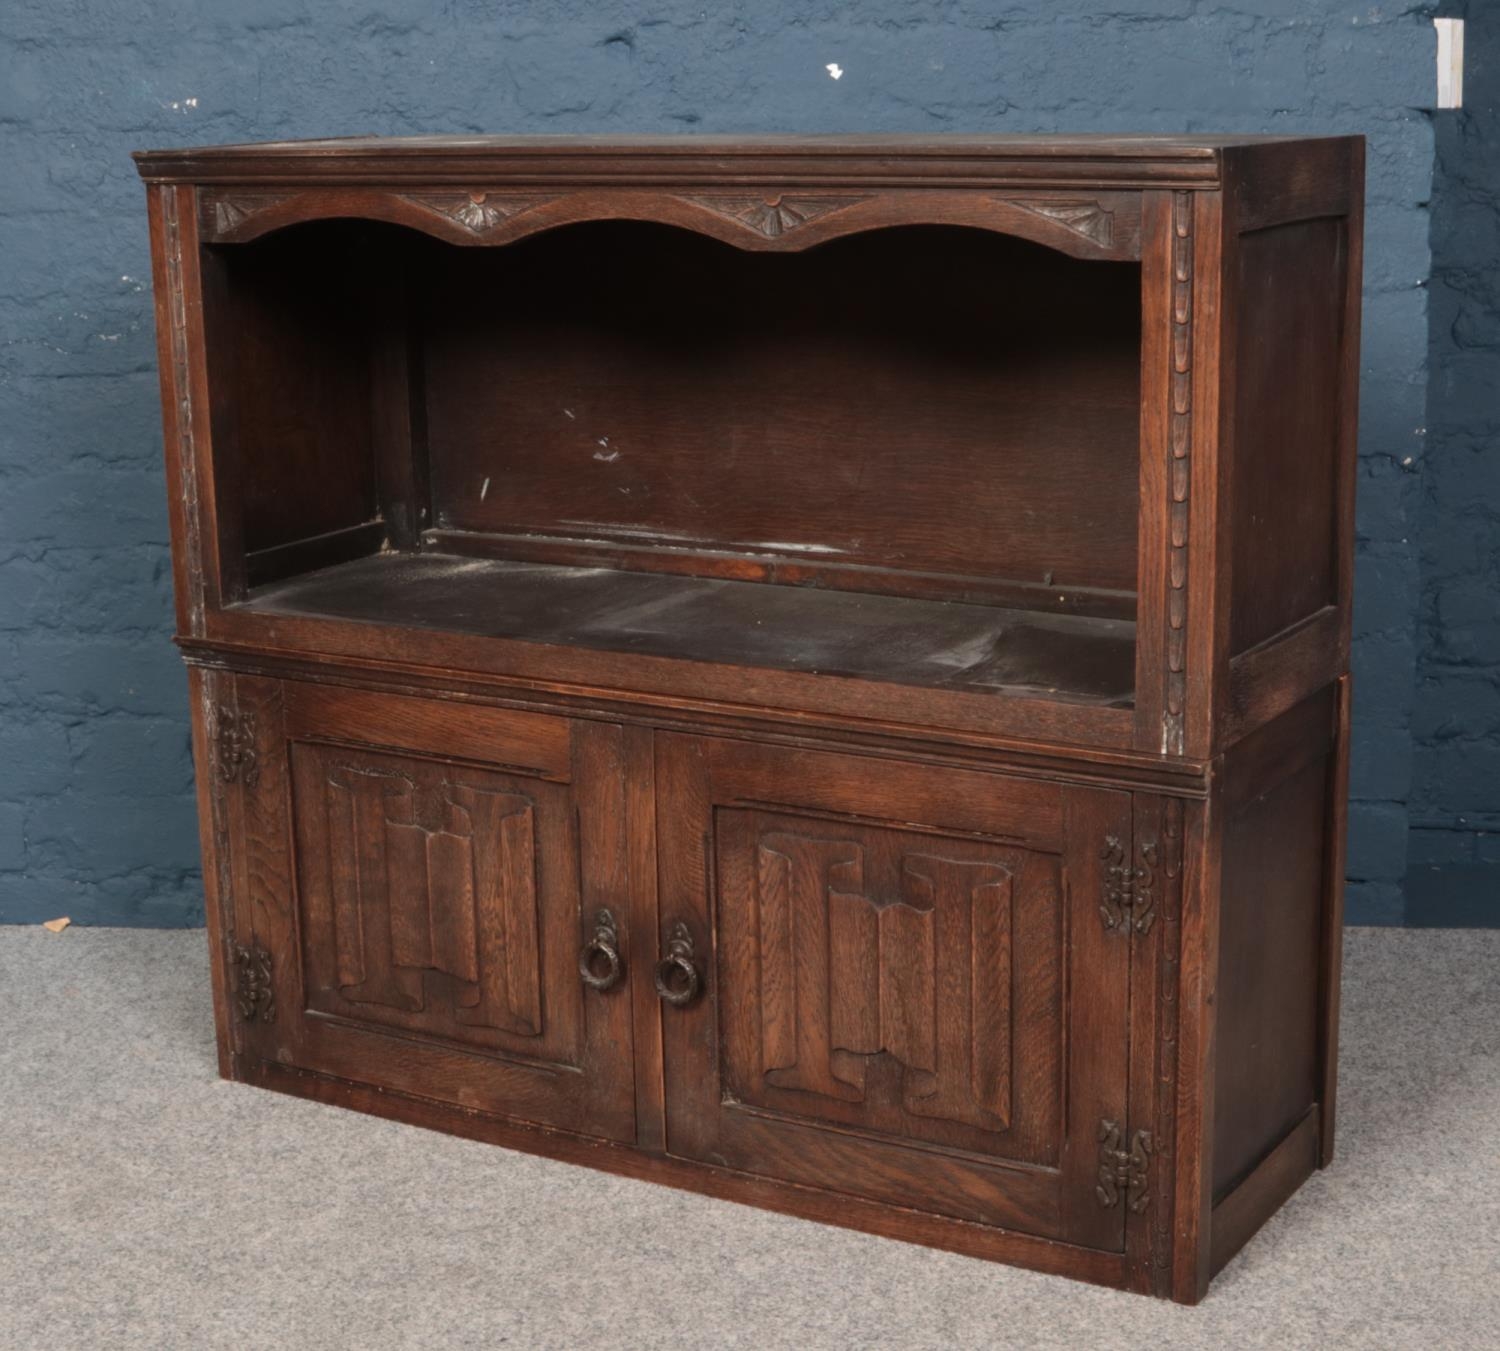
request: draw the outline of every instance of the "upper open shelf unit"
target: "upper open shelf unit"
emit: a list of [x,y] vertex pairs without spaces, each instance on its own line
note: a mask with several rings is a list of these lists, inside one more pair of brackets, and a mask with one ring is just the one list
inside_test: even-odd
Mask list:
[[[194,542],[178,591],[183,641],[228,649],[259,647],[607,691],[615,698],[689,700],[1168,755],[1192,753],[1192,679],[1214,682],[1219,665],[1338,604],[1333,515],[1357,142],[1240,138],[863,138],[329,141],[143,153],[164,276],[163,354],[183,496],[174,525]],[[1225,402],[1218,364],[1230,284],[1252,297],[1235,330],[1265,397],[1292,374],[1326,388],[1281,412],[1260,403],[1243,424],[1270,463],[1240,471],[1251,500],[1289,470],[1302,485],[1301,530],[1272,562],[1217,528]],[[1229,563],[1209,571],[1221,545],[1239,566],[1242,617],[1221,634],[1211,611]],[[1211,696],[1195,736],[1207,748]]]

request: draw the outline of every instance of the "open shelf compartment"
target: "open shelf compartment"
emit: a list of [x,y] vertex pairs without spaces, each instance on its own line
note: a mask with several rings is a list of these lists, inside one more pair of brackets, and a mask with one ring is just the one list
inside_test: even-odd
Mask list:
[[216,482],[235,485],[219,536],[223,600],[242,615],[287,615],[879,681],[990,697],[1015,695],[1123,709],[1134,700],[1141,361],[1141,265],[1075,258],[1023,239],[951,225],[903,226],[850,235],[800,252],[754,253],[673,226],[620,219],[564,226],[499,248],[464,248],[381,222],[337,219],[280,229],[250,243],[207,246],[202,256]]

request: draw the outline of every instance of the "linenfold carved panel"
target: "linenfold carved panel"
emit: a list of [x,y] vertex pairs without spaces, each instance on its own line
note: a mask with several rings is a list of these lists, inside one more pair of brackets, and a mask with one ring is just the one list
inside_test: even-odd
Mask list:
[[1006,844],[760,811],[721,809],[716,815],[720,972],[753,972],[719,983],[726,1089],[731,1101],[801,1119],[1044,1164],[1055,1158],[1061,1084],[1061,878],[1057,858]]
[[351,1002],[380,1004],[409,1011],[422,1010],[432,998],[447,998],[455,1021],[536,1035],[541,1025],[532,805],[524,796],[452,783],[423,789],[401,774],[341,764],[328,778],[326,799],[333,856],[332,886],[341,996]]
[[775,1086],[852,1099],[864,1097],[867,1057],[889,1053],[902,1067],[902,1105],[908,1112],[1001,1129],[1009,1120],[1010,872],[995,865],[911,852],[902,858],[901,899],[884,904],[864,893],[864,851],[856,844],[778,832],[764,836],[757,851],[757,900],[761,933],[762,1029],[766,1078]]
[[[510,1046],[536,1054],[569,1053],[565,1041],[551,1046],[560,1027],[544,1010],[544,951],[577,926],[577,896],[569,878],[558,876],[545,894],[541,884],[544,822],[556,849],[560,806],[554,785],[426,759],[294,742],[295,828],[307,1006],[315,1011],[496,1048]],[[566,969],[572,957],[560,946],[552,963]]]

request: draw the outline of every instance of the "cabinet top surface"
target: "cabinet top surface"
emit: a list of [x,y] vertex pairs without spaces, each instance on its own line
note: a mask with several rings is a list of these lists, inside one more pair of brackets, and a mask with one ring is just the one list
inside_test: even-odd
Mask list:
[[1220,134],[1192,135],[881,135],[677,136],[458,136],[370,137],[254,143],[140,151],[134,155],[142,176],[151,181],[349,181],[356,178],[432,178],[435,173],[489,171],[503,175],[671,176],[754,177],[759,169],[813,176],[944,178],[1004,174],[1008,168],[1035,177],[1063,167],[1080,178],[1216,182],[1220,153],[1228,149],[1346,139]]

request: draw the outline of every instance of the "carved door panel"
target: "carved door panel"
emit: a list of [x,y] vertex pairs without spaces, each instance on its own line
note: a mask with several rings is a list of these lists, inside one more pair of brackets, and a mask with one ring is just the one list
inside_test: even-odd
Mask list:
[[662,969],[668,1152],[886,1202],[1116,1251],[1123,1247],[1124,1211],[1141,1198],[1101,1178],[1102,1151],[1116,1149],[1125,1105],[1129,935],[1107,914],[1108,841],[1129,849],[1129,795],[892,761],[664,734],[658,740],[660,906],[668,963]]
[[[634,1079],[626,966],[624,773],[620,729],[509,711],[241,677],[236,680],[238,728],[260,757],[255,783],[239,788],[237,929],[247,921],[275,1002],[273,1016],[245,1024],[245,1050],[259,1058],[529,1121],[620,1139],[634,1138]],[[593,944],[588,972],[580,972],[580,956]]]

